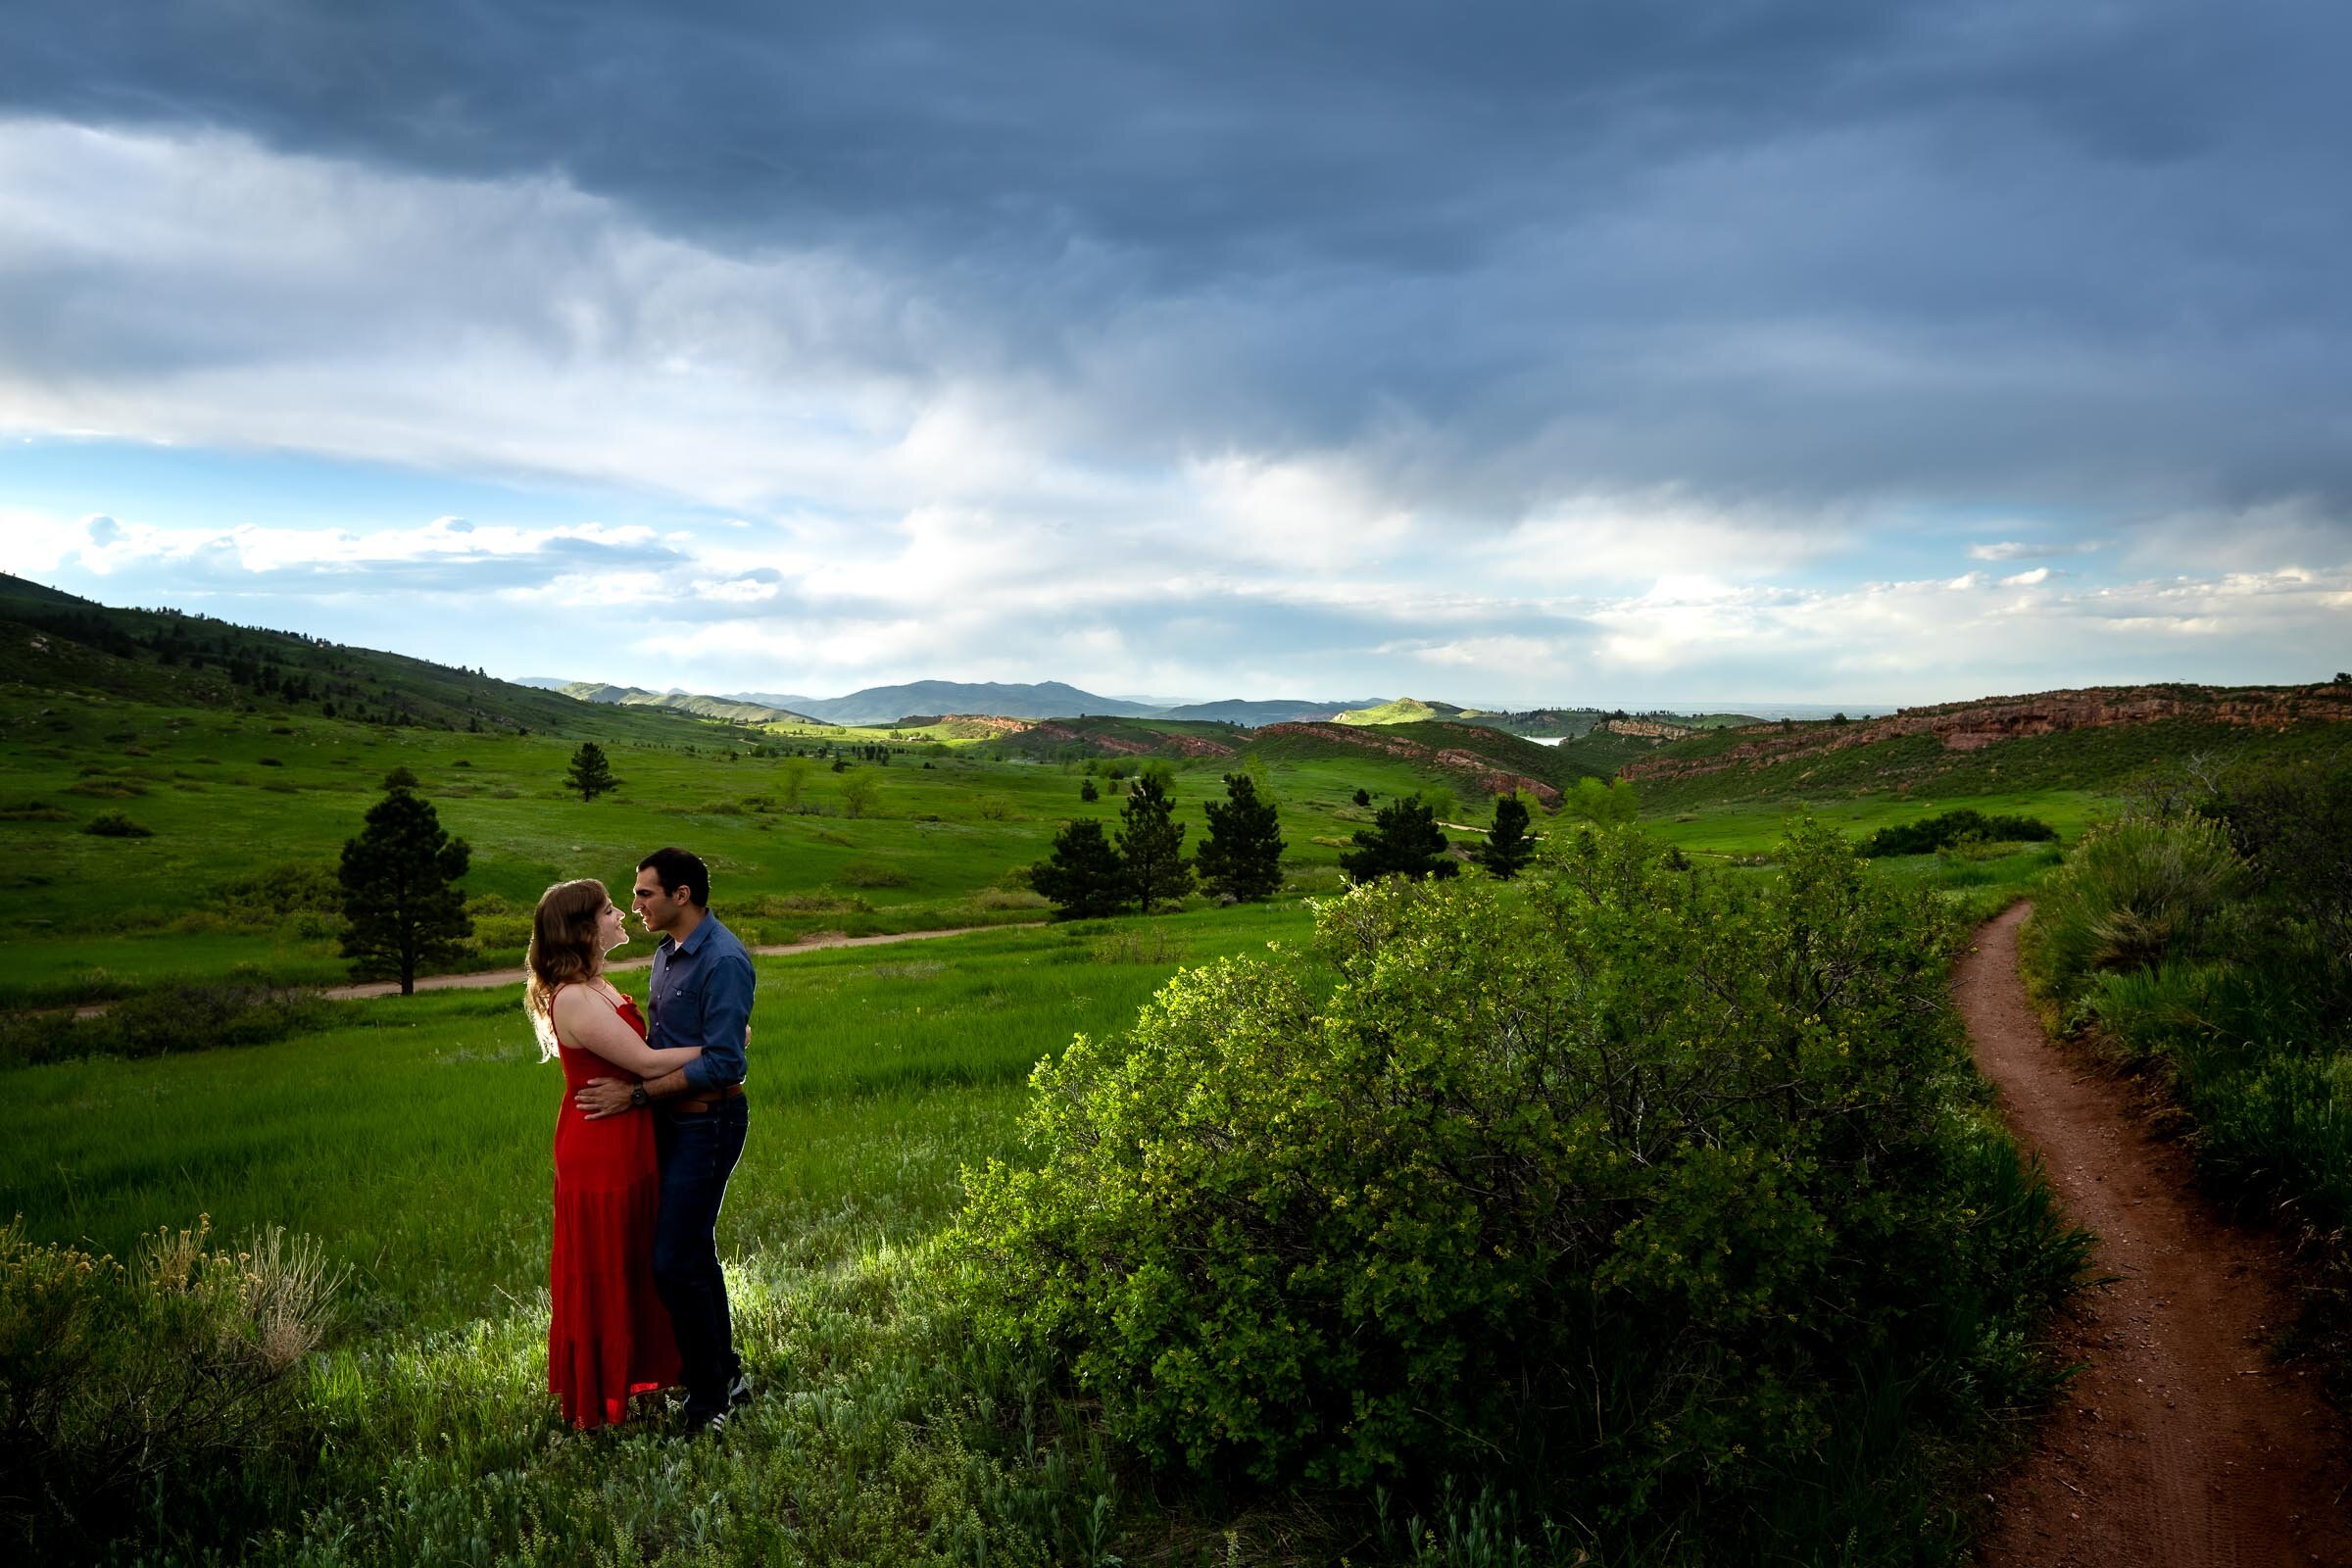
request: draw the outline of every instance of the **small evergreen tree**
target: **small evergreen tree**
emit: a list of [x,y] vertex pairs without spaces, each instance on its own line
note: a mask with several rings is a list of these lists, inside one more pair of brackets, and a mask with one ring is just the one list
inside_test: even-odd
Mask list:
[[1378,809],[1372,829],[1358,829],[1352,836],[1355,849],[1341,857],[1341,867],[1352,882],[1362,883],[1391,875],[1448,878],[1458,874],[1458,863],[1447,855],[1447,841],[1436,823],[1434,811],[1416,795],[1396,800]]
[[1368,808],[1371,804],[1371,797],[1367,789],[1360,787],[1354,791],[1352,798],[1353,804],[1359,807]]
[[1099,820],[1079,818],[1064,825],[1054,839],[1050,858],[1029,867],[1031,887],[1055,905],[1056,919],[1100,917],[1119,913],[1128,896],[1126,869]]
[[1207,891],[1244,903],[1269,898],[1281,885],[1280,858],[1286,846],[1279,834],[1278,814],[1273,802],[1260,798],[1254,781],[1247,772],[1225,775],[1227,802],[1207,804],[1208,834],[1197,856],[1196,870]]
[[1093,779],[1089,777],[1081,780],[1080,798],[1083,802],[1092,803],[1097,802],[1100,798],[1100,791]]
[[1531,815],[1524,802],[1513,794],[1500,797],[1495,800],[1494,819],[1488,833],[1488,842],[1481,856],[1481,863],[1497,879],[1508,880],[1515,877],[1533,856],[1536,844],[1527,831]]
[[612,772],[604,750],[595,741],[584,741],[571,758],[567,779],[567,786],[580,794],[584,802],[591,802],[597,795],[616,790],[621,782]]
[[1134,781],[1121,811],[1122,820],[1117,845],[1127,875],[1129,892],[1143,914],[1152,913],[1154,904],[1179,902],[1192,887],[1194,867],[1182,858],[1181,845],[1187,828],[1173,819],[1173,804],[1160,777],[1149,771]]
[[433,807],[408,787],[396,785],[366,814],[362,833],[343,846],[338,876],[344,899],[343,956],[354,960],[355,975],[399,978],[403,995],[413,995],[419,964],[460,956],[473,928],[457,884],[469,868],[469,846],[442,830]]

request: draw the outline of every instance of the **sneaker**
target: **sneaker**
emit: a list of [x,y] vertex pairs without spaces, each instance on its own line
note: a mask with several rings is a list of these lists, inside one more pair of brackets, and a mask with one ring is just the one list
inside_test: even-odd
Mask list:
[[753,1384],[748,1372],[739,1372],[727,1391],[725,1401],[727,1408],[731,1410],[749,1402],[753,1396]]
[[681,1435],[690,1440],[703,1437],[716,1438],[724,1434],[731,1413],[725,1409],[710,1412],[689,1409],[684,1415]]

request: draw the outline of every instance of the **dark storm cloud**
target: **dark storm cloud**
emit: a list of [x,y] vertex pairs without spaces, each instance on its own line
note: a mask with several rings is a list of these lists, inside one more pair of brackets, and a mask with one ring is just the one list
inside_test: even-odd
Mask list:
[[2330,5],[1716,4],[800,7],[696,4],[340,7],[250,0],[172,6],[77,2],[12,11],[0,33],[0,103],[87,123],[232,127],[278,149],[469,178],[557,174],[668,231],[731,252],[812,247],[854,255],[957,323],[954,371],[1036,378],[1065,446],[1128,462],[1199,451],[1351,448],[1387,491],[1437,515],[1494,520],[1581,488],[1671,482],[1808,504],[1859,494],[2034,497],[2132,515],[2192,498],[2230,505],[2300,494],[2339,513],[2352,493],[2346,416],[2352,313],[2338,279],[2352,225],[2337,190],[2352,103],[2332,78],[2352,40],[2352,13]]

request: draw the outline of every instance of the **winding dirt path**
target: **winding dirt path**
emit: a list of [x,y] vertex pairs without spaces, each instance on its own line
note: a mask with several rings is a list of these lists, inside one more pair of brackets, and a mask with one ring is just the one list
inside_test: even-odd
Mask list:
[[[887,945],[1031,927],[1045,922],[1023,921],[989,925],[858,936],[818,936],[788,944],[752,946],[747,950],[755,956],[783,956],[818,951]],[[491,988],[521,983],[527,978],[525,969],[513,969],[417,977],[415,990]],[[397,981],[378,981],[329,988],[322,994],[331,999],[362,999],[396,995],[401,990]],[[609,963],[608,971],[622,971],[651,967],[651,954]]]
[[1981,1068],[1995,1082],[2010,1128],[2043,1158],[2071,1217],[2098,1236],[2093,1270],[2114,1282],[2085,1292],[2076,1320],[2062,1325],[2062,1353],[2082,1365],[2029,1456],[2006,1481],[1995,1522],[1979,1550],[1983,1568],[2274,1568],[2314,1563],[2352,1568],[2352,1464],[2341,1424],[2320,1396],[2317,1373],[2272,1362],[2266,1344],[2293,1312],[2286,1264],[2277,1244],[2228,1223],[2193,1193],[2184,1151],[2146,1138],[2123,1086],[2101,1068],[2049,1042],[2017,973],[2017,933],[2031,909],[2023,904],[1983,927],[1953,985]]
[[[1020,921],[989,925],[858,936],[819,936],[789,944],[754,946],[748,950],[756,956],[780,956],[826,950],[886,945],[998,931],[1026,929],[1046,922]],[[512,969],[421,976],[415,981],[416,992],[451,989],[486,989],[522,983],[527,978],[525,969]],[[349,984],[324,989],[322,994],[331,1000],[356,1000],[399,995],[399,983],[395,980]],[[609,970],[623,971],[651,967],[651,954],[610,963]],[[109,1009],[101,1003],[74,1008],[76,1018],[98,1017]]]

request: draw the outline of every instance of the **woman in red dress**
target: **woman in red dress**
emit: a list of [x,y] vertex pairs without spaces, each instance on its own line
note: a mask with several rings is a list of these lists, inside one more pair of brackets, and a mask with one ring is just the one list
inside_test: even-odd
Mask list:
[[573,1101],[573,1092],[591,1078],[629,1075],[641,1080],[670,1072],[701,1054],[697,1049],[651,1050],[635,1004],[603,977],[605,955],[628,941],[622,920],[602,883],[591,879],[556,884],[539,900],[529,951],[525,1002],[544,1056],[561,1058],[566,1083],[554,1140],[555,1209],[550,1278],[549,1386],[568,1421],[583,1431],[625,1420],[630,1396],[673,1387],[680,1378],[679,1356],[669,1317],[655,1292],[652,1257],[660,1190],[652,1117],[635,1113],[588,1121]]

